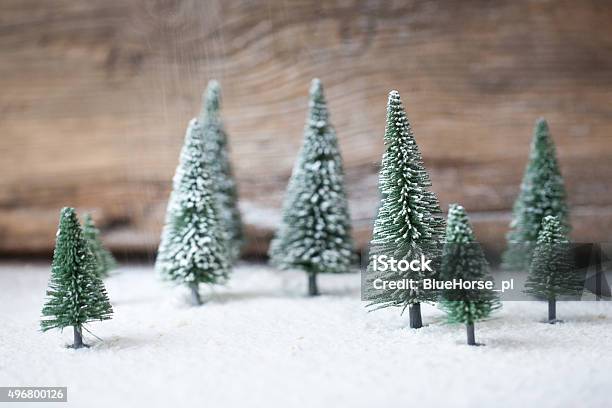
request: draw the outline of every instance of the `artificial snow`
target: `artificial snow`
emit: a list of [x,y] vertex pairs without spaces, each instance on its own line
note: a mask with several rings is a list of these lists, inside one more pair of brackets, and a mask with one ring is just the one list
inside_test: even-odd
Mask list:
[[499,407],[609,407],[612,403],[612,302],[559,302],[557,315],[566,323],[554,325],[540,323],[548,310],[544,302],[504,302],[503,309],[487,321],[476,325],[476,339],[486,347],[465,346],[465,327],[445,324],[442,312],[433,307],[423,306],[424,329],[408,329],[408,315],[400,316],[397,308],[368,313],[359,298],[360,274],[319,275],[320,297],[306,298],[306,275],[299,272],[279,272],[261,265],[244,265],[237,267],[228,286],[202,291],[207,303],[200,307],[189,306],[188,290],[159,282],[151,266],[123,268],[105,281],[115,313],[113,320],[91,324],[87,327],[101,340],[84,331],[85,341],[93,347],[79,350],[65,348],[72,340],[72,330],[39,332],[39,320],[50,269],[49,265],[5,265],[0,268],[0,386],[68,386],[68,407],[236,407],[255,406],[278,407],[404,407],[408,406]]

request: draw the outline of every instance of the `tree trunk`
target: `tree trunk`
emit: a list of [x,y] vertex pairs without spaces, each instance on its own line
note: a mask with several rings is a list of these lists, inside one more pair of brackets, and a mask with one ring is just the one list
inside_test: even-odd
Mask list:
[[72,348],[77,349],[81,348],[85,346],[83,342],[82,335],[81,327],[77,326],[73,326],[74,340]]
[[596,301],[601,301],[603,273],[602,270],[602,256],[601,249],[600,245],[594,245],[595,254],[595,258],[594,262],[595,266],[595,283]]
[[417,329],[422,327],[422,319],[421,312],[420,303],[410,304],[409,309],[410,327],[414,329]]
[[475,333],[474,324],[472,323],[467,323],[466,325],[467,339],[467,344],[470,345],[476,345],[475,338]]
[[202,304],[202,301],[199,293],[199,289],[198,284],[190,284],[189,286],[191,294],[192,301],[194,305],[198,305],[198,306]]
[[548,319],[549,323],[555,323],[556,319],[556,298],[552,298],[548,300]]
[[317,286],[316,273],[308,273],[308,292],[309,296],[315,296],[319,295],[318,287]]

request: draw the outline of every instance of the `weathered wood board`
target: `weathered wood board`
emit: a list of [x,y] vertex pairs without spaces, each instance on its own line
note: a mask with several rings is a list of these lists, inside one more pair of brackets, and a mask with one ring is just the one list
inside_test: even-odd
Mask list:
[[585,241],[612,241],[612,8],[609,2],[596,0],[444,1],[276,1],[110,0],[94,2],[64,1],[2,0],[0,15],[0,254],[47,253],[52,249],[59,208],[66,205],[93,211],[109,246],[121,255],[154,250],[186,123],[198,112],[201,92],[210,77],[221,81],[224,91],[224,115],[231,138],[232,155],[250,238],[248,254],[262,254],[276,222],[280,200],[301,140],[310,78],[322,78],[344,157],[356,235],[361,246],[367,244],[377,203],[377,172],[383,147],[386,95],[390,89],[399,89],[441,203],[460,202],[470,211],[480,239],[494,252],[499,251],[526,160],[533,123],[539,115],[548,118],[555,139],[572,206],[575,239]]

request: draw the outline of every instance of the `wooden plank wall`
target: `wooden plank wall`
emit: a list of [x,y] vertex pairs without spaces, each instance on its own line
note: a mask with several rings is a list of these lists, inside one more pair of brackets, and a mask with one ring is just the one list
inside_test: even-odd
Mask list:
[[453,201],[463,203],[472,216],[479,237],[493,254],[503,248],[503,237],[526,160],[533,122],[541,115],[549,119],[568,186],[576,240],[612,241],[612,6],[605,0],[501,0],[427,1],[309,0],[269,1],[133,0],[73,1],[2,0],[0,18],[0,254],[48,253],[52,248],[59,209],[66,204],[93,211],[109,246],[119,254],[148,253],[156,247],[166,200],[186,124],[199,110],[201,92],[210,77],[221,81],[224,91],[224,115],[231,138],[232,154],[250,239],[248,254],[262,254],[278,218],[279,203],[301,140],[310,78],[322,78],[344,157],[357,241],[365,246],[371,233],[371,219],[377,207],[377,171],[381,155],[387,91],[400,90],[435,187],[444,207]]

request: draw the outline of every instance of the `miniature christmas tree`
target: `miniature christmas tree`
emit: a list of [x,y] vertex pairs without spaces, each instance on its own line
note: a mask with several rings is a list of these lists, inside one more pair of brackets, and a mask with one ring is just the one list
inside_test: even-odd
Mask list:
[[513,209],[513,219],[510,225],[511,231],[507,234],[508,248],[503,256],[503,265],[505,269],[523,270],[528,269],[531,257],[541,227],[543,218],[549,215],[557,217],[564,232],[569,232],[569,213],[563,179],[561,175],[556,156],[555,147],[547,123],[544,119],[540,119],[536,122],[530,155],[521,186],[521,190]]
[[[467,215],[463,207],[453,203],[449,208],[446,232],[446,240],[443,251],[440,272],[440,276],[443,281],[450,281],[462,279],[464,281],[489,281],[493,280],[488,276],[488,265],[481,247],[476,240]],[[476,345],[474,329],[475,322],[484,319],[490,315],[492,311],[500,307],[499,301],[495,292],[485,289],[446,289],[441,292],[441,307],[447,314],[449,322],[466,324],[467,345]]]
[[[381,255],[392,256],[396,261],[418,259],[422,254],[433,261],[439,258],[440,248],[443,239],[444,223],[437,197],[430,189],[431,183],[405,112],[398,91],[391,91],[388,99],[386,128],[384,138],[386,147],[379,177],[379,188],[381,195],[381,202],[375,222],[372,241],[370,247],[370,260]],[[392,306],[403,307],[402,311],[409,306],[411,328],[422,328],[420,302],[436,301],[436,295],[433,291],[417,290],[385,290],[369,294],[370,305],[378,305],[378,308]],[[404,272],[391,271],[394,279],[411,279],[420,285],[424,277],[432,277],[430,271],[411,271]],[[372,276],[373,266],[372,260],[368,268],[368,276]]]
[[569,242],[564,227],[557,217],[547,215],[543,220],[533,255],[529,276],[525,285],[525,292],[548,301],[548,322],[552,324],[556,323],[556,300],[561,296],[579,296],[584,286],[584,279],[572,269],[569,251]]
[[82,332],[85,324],[92,321],[110,319],[113,311],[103,284],[96,267],[96,258],[89,248],[89,244],[84,236],[76,214],[74,208],[64,208],[61,212],[59,227],[57,235],[50,280],[47,292],[47,300],[42,310],[41,330],[45,331],[55,328],[62,329],[69,326],[73,326],[74,338],[73,348],[79,348],[84,347]]
[[218,81],[210,80],[203,96],[203,107],[198,119],[203,136],[204,154],[205,160],[209,165],[210,172],[214,179],[214,186],[217,191],[217,200],[219,208],[219,217],[224,229],[229,234],[230,259],[233,263],[239,256],[241,247],[244,241],[241,218],[237,203],[238,199],[237,189],[229,159],[227,137],[220,114],[221,100],[221,89]]
[[351,235],[351,222],[344,185],[342,161],[335,132],[329,121],[329,116],[321,82],[314,78],[310,90],[309,114],[305,127],[303,144],[291,177],[284,202],[281,225],[271,245],[269,253],[272,264],[282,269],[300,269],[308,274],[309,295],[313,296],[318,294],[316,278],[318,273],[333,273],[348,272],[355,258],[353,242]]
[[219,218],[213,179],[208,171],[209,166],[203,155],[202,131],[198,128],[199,124],[195,119],[190,122],[185,138],[185,143],[181,153],[180,162],[174,178],[174,189],[171,195],[167,217],[162,236],[162,245],[155,265],[163,278],[189,287],[194,303],[200,304],[199,283],[213,284],[222,282],[227,278],[229,271],[229,260],[227,238]]
[[100,237],[100,232],[96,227],[90,214],[84,214],[83,227],[83,236],[87,239],[91,251],[94,255],[96,259],[96,268],[99,276],[103,278],[108,277],[111,271],[117,267],[117,264],[112,254],[104,247]]

